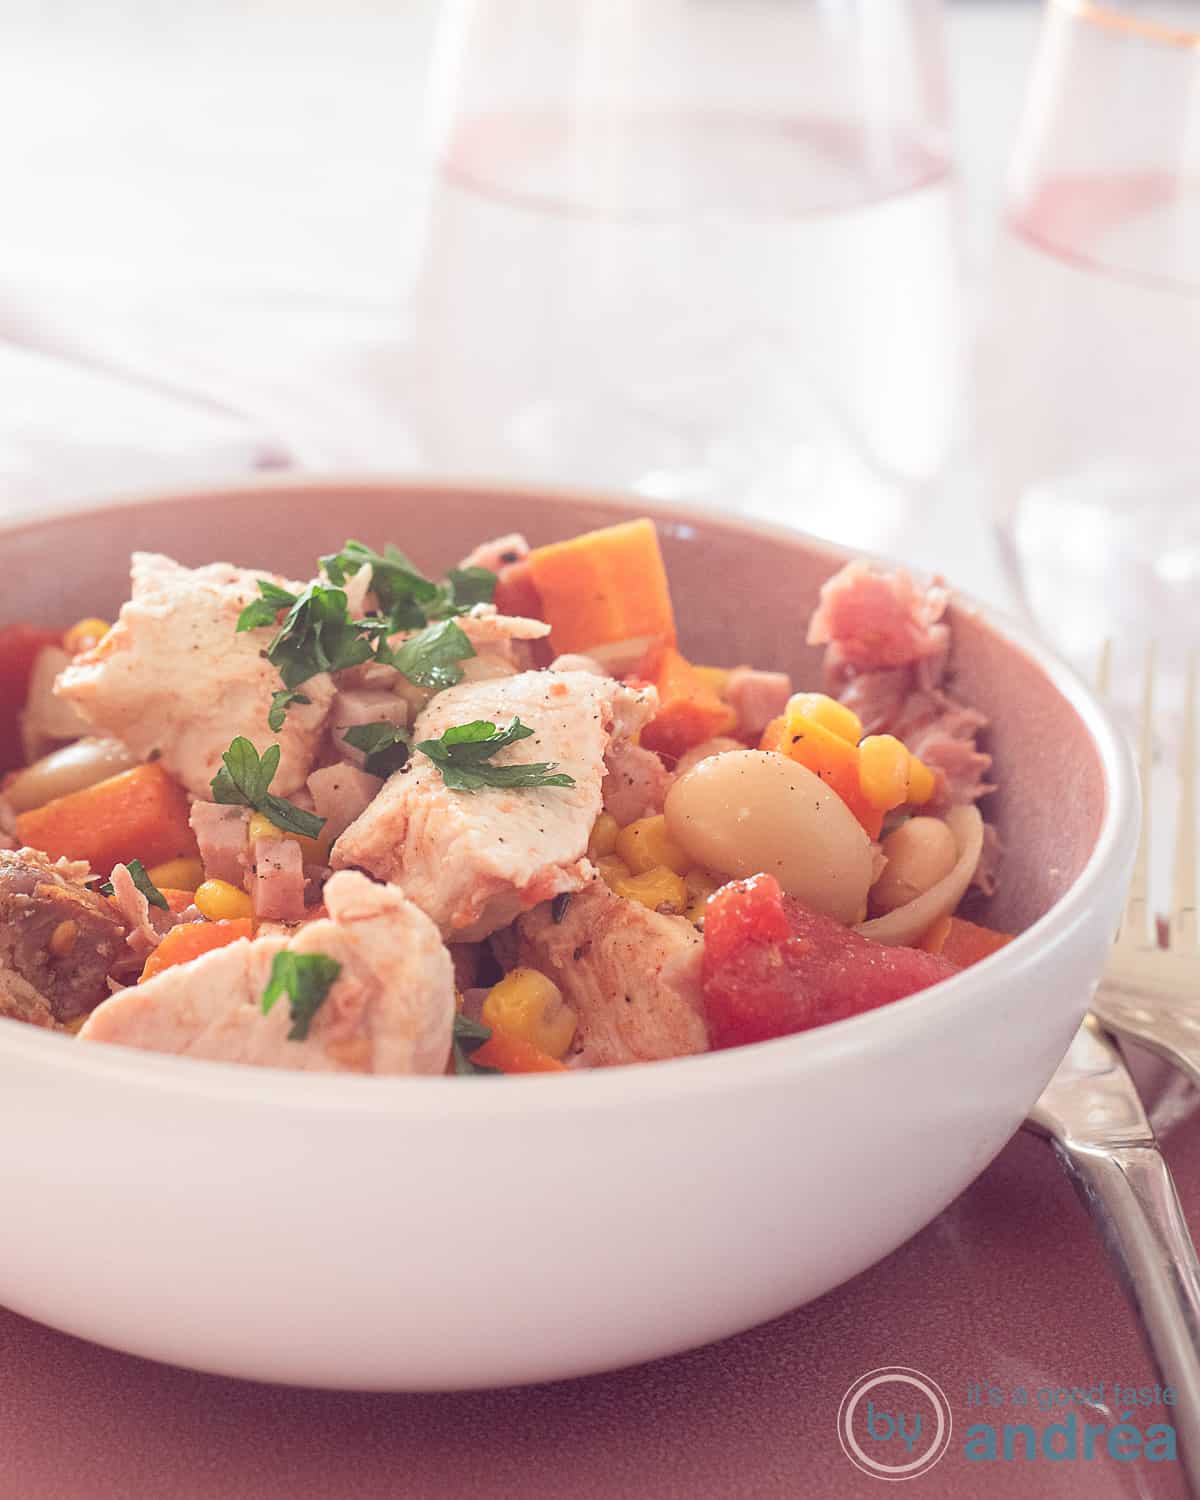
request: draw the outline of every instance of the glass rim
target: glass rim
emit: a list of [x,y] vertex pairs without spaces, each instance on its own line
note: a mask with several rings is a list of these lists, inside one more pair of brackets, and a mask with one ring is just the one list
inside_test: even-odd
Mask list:
[[1200,28],[1178,27],[1122,10],[1104,0],[1054,0],[1059,6],[1087,23],[1111,32],[1178,49],[1200,50]]

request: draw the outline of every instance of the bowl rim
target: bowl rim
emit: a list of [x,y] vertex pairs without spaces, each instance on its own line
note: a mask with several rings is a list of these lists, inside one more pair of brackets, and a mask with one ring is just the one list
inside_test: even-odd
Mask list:
[[[0,1061],[85,1076],[95,1084],[140,1088],[271,1109],[443,1118],[589,1113],[616,1105],[663,1106],[700,1094],[737,1092],[819,1071],[856,1054],[902,1050],[936,1034],[946,1020],[974,1025],[997,987],[1020,984],[1036,971],[1042,955],[1088,919],[1097,887],[1128,876],[1139,831],[1137,778],[1131,749],[1106,708],[1080,676],[1014,618],[952,587],[952,606],[975,614],[1033,662],[1078,715],[1097,749],[1104,776],[1106,803],[1095,847],[1071,887],[1053,907],[1003,949],[947,980],[881,1007],[792,1036],[680,1058],[608,1068],[570,1070],[570,1088],[543,1075],[470,1080],[444,1075],[405,1077],[403,1090],[391,1076],[320,1076],[318,1087],[309,1073],[140,1051],[118,1046],[68,1047],[61,1035],[0,1017]],[[208,485],[123,494],[39,513],[17,513],[0,521],[0,539],[116,509],[219,499],[232,494],[335,490],[394,495],[405,490],[459,497],[498,495],[601,506],[618,516],[654,513],[846,558],[862,557],[891,566],[910,566],[864,550],[850,549],[791,526],[693,503],[678,504],[582,487],[411,473],[275,473]]]

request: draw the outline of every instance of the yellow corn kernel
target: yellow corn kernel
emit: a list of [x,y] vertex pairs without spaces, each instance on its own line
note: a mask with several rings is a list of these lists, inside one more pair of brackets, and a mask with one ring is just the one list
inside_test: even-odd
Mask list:
[[683,877],[664,865],[642,873],[610,881],[613,892],[622,898],[638,902],[652,910],[683,913],[688,905],[687,889]]
[[590,860],[596,862],[603,857],[614,853],[620,828],[615,818],[605,812],[601,812],[594,822],[589,839],[587,852]]
[[481,1017],[484,1025],[529,1042],[552,1057],[561,1058],[570,1046],[575,1034],[577,1022],[576,1014],[565,1002],[558,986],[540,971],[528,968],[515,968],[491,988],[483,1003]]
[[872,735],[863,739],[859,747],[859,777],[860,789],[865,799],[876,809],[889,811],[903,804],[907,800],[908,790],[910,754],[901,741],[892,735]]
[[612,889],[616,881],[629,878],[631,872],[622,860],[614,855],[605,855],[599,857],[595,862],[602,878]]
[[251,815],[248,827],[248,839],[252,847],[259,838],[284,838],[297,843],[301,848],[303,863],[307,865],[322,865],[327,863],[330,843],[323,830],[315,839],[280,829],[264,814],[256,812]]
[[729,669],[698,665],[693,668],[700,676],[713,693],[720,697],[724,696],[729,675]]
[[863,735],[861,720],[852,710],[826,694],[812,692],[796,693],[788,700],[787,713],[789,720],[795,717],[802,718],[821,727],[852,744],[857,744]]
[[249,895],[234,885],[220,880],[206,880],[197,888],[194,898],[195,904],[202,916],[211,921],[229,920],[252,917],[253,905]]
[[701,868],[695,868],[688,871],[685,876],[685,886],[689,904],[685,912],[688,920],[696,924],[702,921],[709,896],[721,886],[722,879]]
[[89,617],[80,620],[66,631],[63,638],[63,649],[69,655],[73,656],[93,648],[111,627],[108,622],[99,618]]
[[687,871],[691,862],[688,857],[669,835],[663,814],[637,820],[621,830],[616,841],[616,852],[634,874],[641,874],[663,866],[681,875]]
[[70,954],[74,948],[78,935],[78,924],[71,918],[58,923],[51,934],[48,944],[49,951],[54,958],[63,958]]
[[910,753],[909,762],[909,774],[907,800],[910,804],[920,806],[928,802],[933,795],[936,783],[935,775],[923,762]]
[[201,860],[186,858],[177,858],[156,866],[147,872],[150,880],[158,889],[189,891],[195,891],[204,880],[204,869]]

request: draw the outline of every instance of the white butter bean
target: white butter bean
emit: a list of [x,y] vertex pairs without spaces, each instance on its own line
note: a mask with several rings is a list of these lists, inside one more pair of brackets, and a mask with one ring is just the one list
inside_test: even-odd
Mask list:
[[909,819],[886,837],[881,847],[888,864],[870,891],[871,909],[881,912],[893,911],[929,890],[950,873],[958,859],[958,848],[954,837],[944,822],[937,818],[918,816]]
[[18,814],[37,808],[52,800],[87,788],[131,768],[136,763],[125,747],[115,740],[87,738],[60,748],[13,775],[5,789],[5,799]]
[[665,804],[668,831],[697,866],[740,879],[760,872],[774,875],[784,890],[810,906],[849,924],[862,919],[873,868],[871,841],[845,803],[808,769],[773,752],[739,749],[705,759],[672,784]]

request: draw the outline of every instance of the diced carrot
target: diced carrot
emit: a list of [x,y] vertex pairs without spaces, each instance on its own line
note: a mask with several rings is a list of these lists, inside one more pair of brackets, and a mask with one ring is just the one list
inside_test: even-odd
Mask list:
[[526,562],[541,602],[540,616],[552,626],[552,643],[557,653],[585,652],[594,647],[627,640],[650,638],[674,645],[676,630],[667,579],[654,523],[646,518],[579,535],[571,540],[532,550]]
[[240,939],[253,937],[253,922],[248,917],[226,921],[186,923],[170,930],[147,959],[139,983],[147,980],[173,966],[191,961],[203,955]]
[[538,619],[542,618],[542,603],[533,579],[531,568],[527,559],[503,567],[498,574],[494,600],[497,609],[501,614]]
[[24,624],[18,624],[0,628],[0,770],[12,769],[22,764],[23,758],[19,727],[19,716],[25,705],[30,677],[35,660],[43,648],[60,645],[61,633]]
[[44,852],[51,858],[85,859],[97,873],[109,874],[114,864],[138,858],[147,868],[184,855],[196,855],[197,849],[189,823],[189,803],[185,791],[156,763],[139,766],[80,791],[57,798],[17,817],[17,834],[22,843]]
[[169,910],[175,914],[180,914],[190,906],[194,904],[194,892],[165,887],[160,889],[160,893],[167,901]]
[[881,830],[884,813],[869,803],[862,793],[859,778],[859,754],[858,747],[810,719],[786,715],[771,721],[761,737],[759,748],[779,753],[805,766],[825,782],[847,804],[871,839],[877,839]]
[[1002,932],[953,916],[945,916],[936,921],[921,941],[920,946],[927,951],[941,956],[960,967],[966,967],[981,960],[1013,940],[1014,935]]
[[[170,888],[160,887],[159,892],[167,902],[167,907],[170,912],[177,915],[183,912],[194,903],[194,893]],[[110,903],[117,907],[116,897],[108,896]]]
[[471,1062],[506,1073],[529,1073],[567,1071],[565,1065],[528,1041],[494,1029],[490,1039],[472,1052]]
[[729,733],[736,723],[736,710],[718,697],[703,674],[672,645],[654,652],[637,674],[654,685],[659,695],[659,707],[655,716],[641,731],[640,744],[646,748],[677,758],[706,740]]

